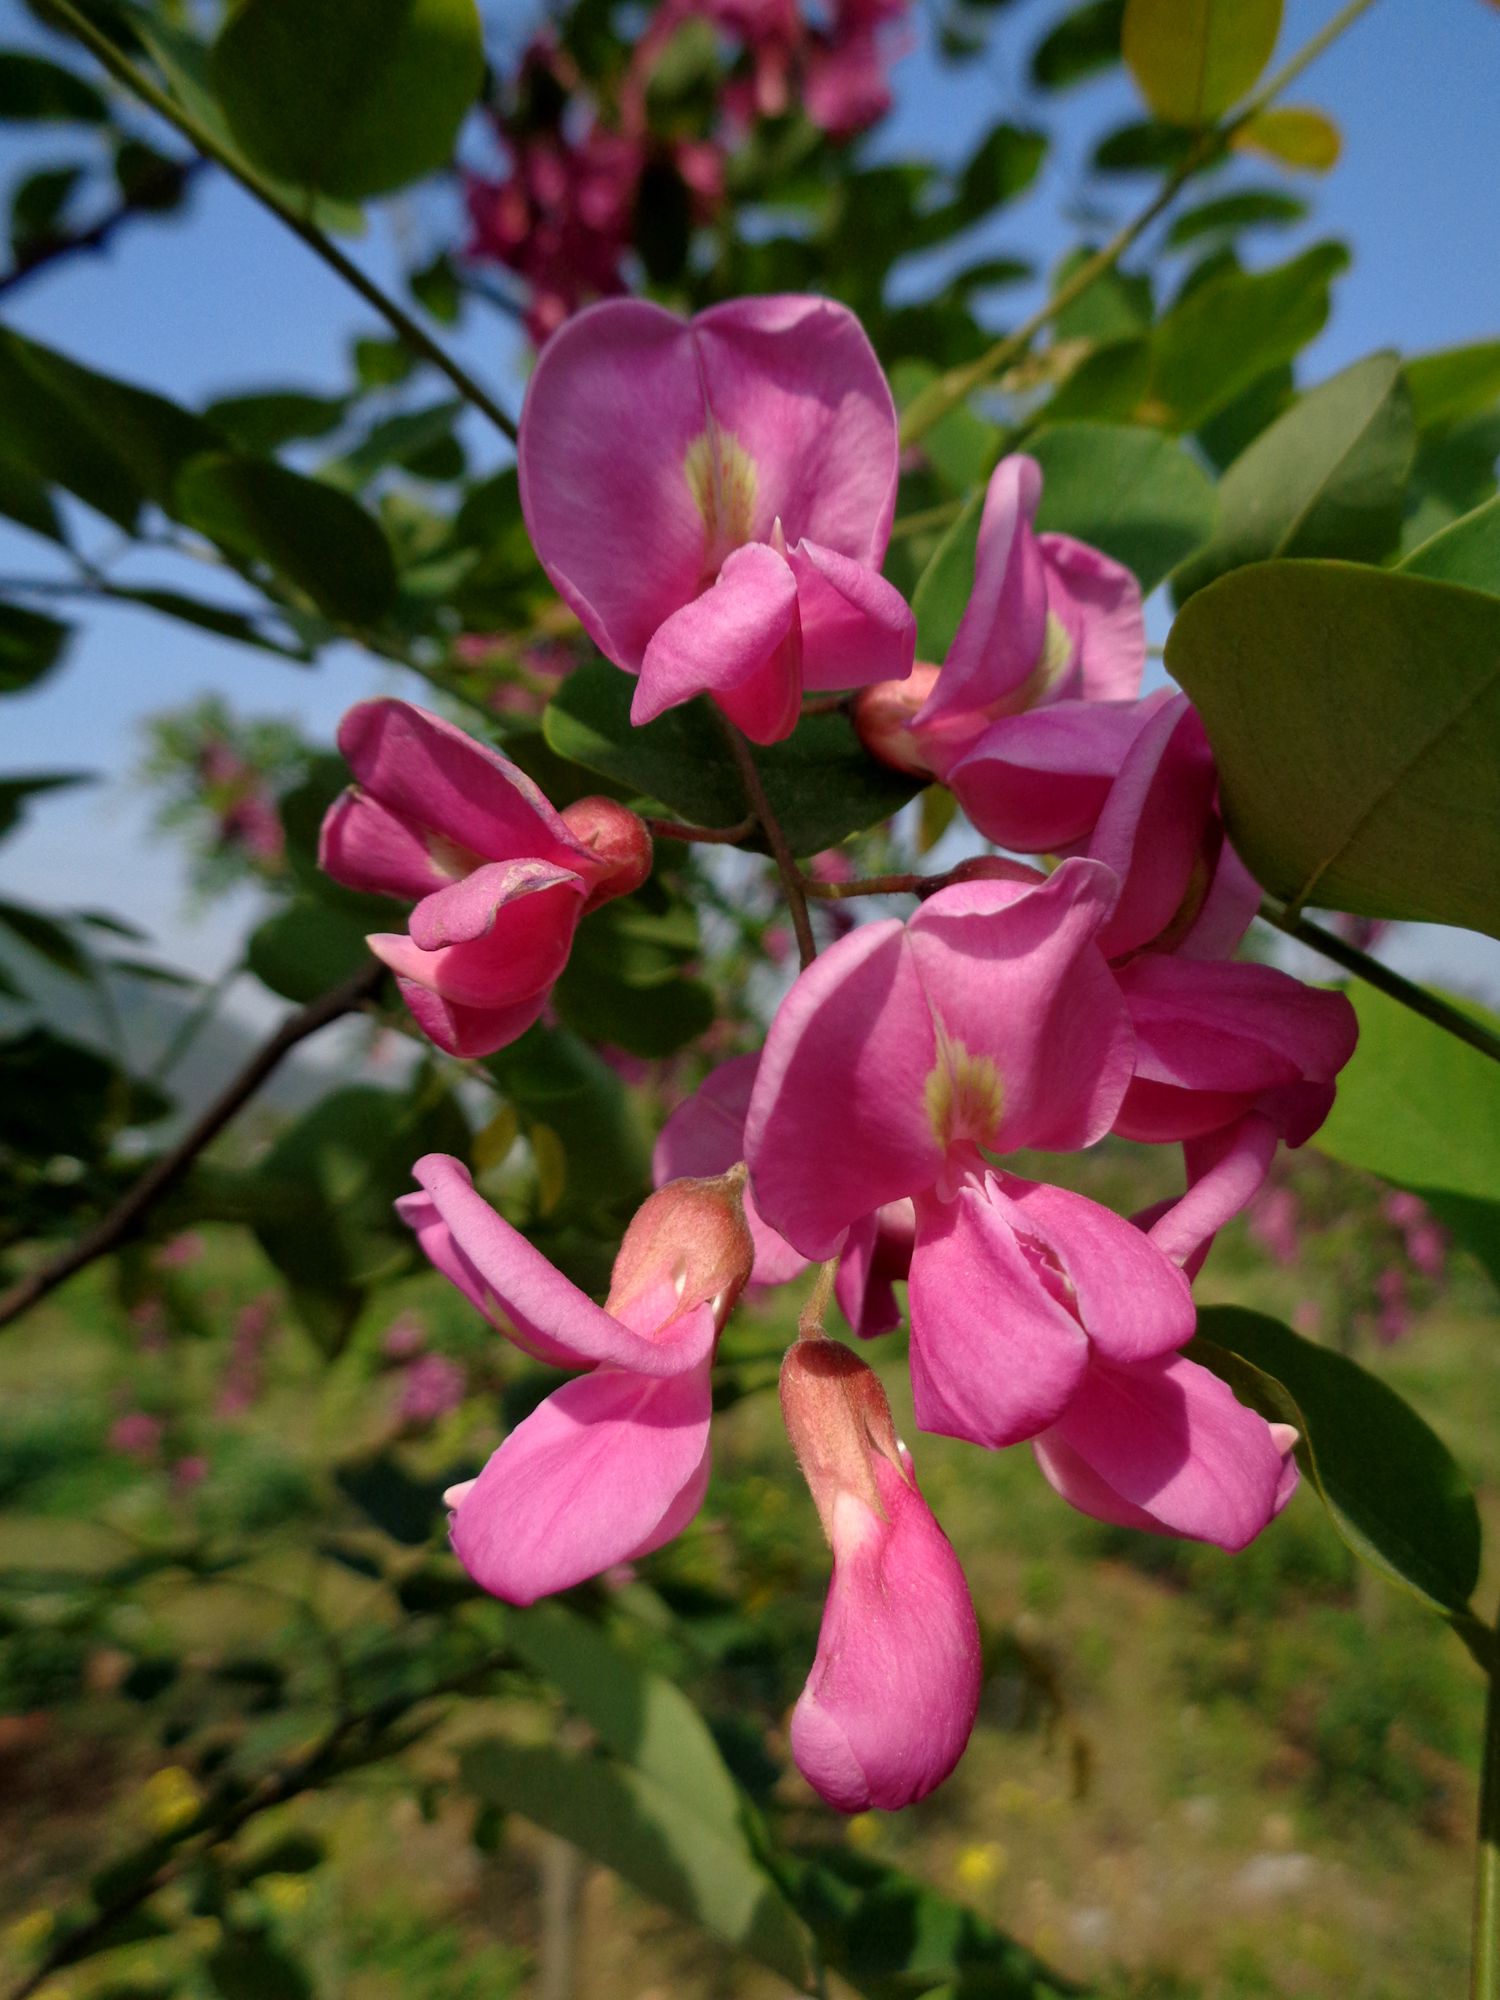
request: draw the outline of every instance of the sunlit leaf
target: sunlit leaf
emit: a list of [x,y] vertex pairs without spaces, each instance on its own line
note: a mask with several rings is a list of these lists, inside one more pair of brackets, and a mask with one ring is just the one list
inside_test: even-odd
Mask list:
[[1036,524],[1039,530],[1064,532],[1104,550],[1134,571],[1143,591],[1149,593],[1171,569],[1203,544],[1214,528],[1215,498],[1211,483],[1179,444],[1156,431],[1120,425],[1065,424],[1045,427],[1026,445],[1044,469],[1044,486]]
[[1424,431],[1439,429],[1490,410],[1500,398],[1500,339],[1439,351],[1410,358],[1404,366],[1418,428]]
[[1406,555],[1398,567],[1404,572],[1466,586],[1500,596],[1500,498],[1494,498],[1463,516]]
[[1127,0],[1122,33],[1123,58],[1155,115],[1177,125],[1196,127],[1209,124],[1245,96],[1270,59],[1280,27],[1283,0]]
[[1342,144],[1339,128],[1321,111],[1311,107],[1284,106],[1264,110],[1235,131],[1232,142],[1238,150],[1260,154],[1290,169],[1321,173],[1331,170],[1340,156]]

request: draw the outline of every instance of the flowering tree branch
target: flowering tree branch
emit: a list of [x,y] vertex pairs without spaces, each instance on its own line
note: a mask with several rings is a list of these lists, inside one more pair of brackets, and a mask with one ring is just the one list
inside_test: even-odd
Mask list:
[[141,1228],[150,1210],[182,1180],[197,1157],[250,1099],[291,1050],[325,1026],[351,1012],[375,996],[386,971],[382,965],[372,962],[346,981],[288,1017],[193,1124],[187,1133],[149,1168],[91,1230],[0,1296],[0,1328],[16,1319],[84,1267],[128,1242]]
[[117,81],[169,123],[204,156],[227,171],[307,245],[384,318],[405,344],[445,375],[465,400],[482,412],[511,443],[516,443],[518,431],[512,419],[452,355],[317,227],[274,193],[185,108],[146,76],[69,0],[45,0],[44,13],[85,46]]

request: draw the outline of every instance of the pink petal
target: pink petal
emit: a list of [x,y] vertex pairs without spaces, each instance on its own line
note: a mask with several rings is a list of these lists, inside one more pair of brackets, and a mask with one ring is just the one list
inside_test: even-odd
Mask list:
[[876,1338],[900,1325],[902,1314],[893,1289],[893,1281],[908,1279],[915,1231],[915,1216],[912,1202],[906,1200],[890,1204],[851,1226],[840,1259],[834,1294],[848,1323],[860,1338]]
[[1016,852],[1048,853],[1084,840],[1092,830],[1107,798],[1111,783],[1146,716],[1144,705],[1063,701],[993,722],[943,774],[973,825],[989,839]]
[[[396,971],[397,990],[422,1033],[440,1049],[463,1060],[481,1059],[514,1042],[540,1018],[550,996],[546,987],[513,1004],[494,1006],[469,1006],[450,1001],[416,978],[403,976],[399,965],[386,955],[388,950],[399,953],[410,941],[395,934],[367,938],[372,950]],[[410,946],[410,953],[419,961],[423,955]]]
[[856,688],[877,681],[900,681],[910,674],[915,657],[916,621],[904,598],[877,570],[805,538],[789,550],[787,558],[796,581],[803,651],[802,670],[803,686],[811,690]]
[[1001,459],[990,478],[978,533],[974,586],[936,684],[918,719],[918,728],[958,715],[996,713],[996,706],[1027,683],[1043,658],[1046,640],[1047,586],[1042,556],[1031,526],[1041,492],[1041,471],[1036,461],[1020,453]]
[[[880,365],[854,315],[830,301],[787,297],[737,300],[701,315],[690,324],[645,301],[609,300],[575,316],[546,344],[528,391],[518,453],[522,506],[537,554],[554,583],[606,655],[630,671],[639,671],[655,629],[700,593],[735,545],[769,541],[777,517],[790,543],[806,536],[877,568],[888,537],[897,477],[896,418]],[[708,502],[701,512],[688,464],[694,450],[693,473]]]
[[[678,1106],[663,1125],[653,1153],[653,1182],[658,1188],[673,1179],[723,1174],[745,1156],[745,1120],[759,1060],[755,1055],[732,1058],[710,1071],[693,1095]],[[757,1285],[775,1285],[790,1281],[806,1268],[806,1260],[764,1221],[748,1188],[744,1195],[744,1214],[756,1251],[750,1282]]]
[[656,1381],[610,1366],[569,1382],[549,1396],[500,1446],[458,1505],[450,1525],[454,1550],[481,1588],[510,1603],[525,1605],[658,1548],[685,1525],[701,1503],[708,1475],[711,1404],[708,1361],[674,1378]]
[[1288,1496],[1282,1448],[1266,1421],[1237,1401],[1225,1383],[1200,1366],[1177,1355],[1126,1365],[1096,1361],[1056,1427],[1034,1445],[1047,1480],[1078,1509],[1109,1521],[1213,1543],[1232,1551],[1242,1548],[1264,1528]]
[[487,1316],[525,1350],[566,1367],[605,1363],[649,1376],[673,1376],[696,1366],[711,1350],[718,1328],[707,1304],[684,1314],[647,1338],[595,1304],[482,1199],[463,1163],[442,1154],[429,1154],[418,1160],[412,1172],[432,1204],[432,1212],[413,1205],[405,1212],[418,1228],[424,1252]]
[[1172,948],[1176,956],[1192,959],[1214,959],[1231,957],[1258,913],[1262,890],[1224,835],[1221,840],[1214,870],[1204,901],[1191,926]]
[[755,1203],[768,1222],[807,1257],[820,1261],[836,1253],[848,1226],[888,1202],[931,1184],[941,1170],[944,1155],[923,1106],[923,1089],[935,1062],[935,1029],[901,922],[891,919],[862,926],[824,952],[796,982],[777,1011],[762,1055],[744,1132]]
[[1005,1175],[992,1190],[991,1203],[1021,1239],[1031,1230],[1060,1273],[1076,1315],[1099,1352],[1118,1361],[1133,1361],[1176,1349],[1193,1336],[1196,1314],[1189,1285],[1182,1272],[1157,1243],[1116,1213],[1072,1191]]
[[1215,803],[1217,774],[1202,723],[1185,696],[1177,696],[1155,710],[1132,743],[1102,809],[1089,846],[1089,855],[1113,869],[1122,884],[1120,899],[1101,933],[1100,947],[1110,958],[1143,947],[1167,929],[1183,904],[1202,859]]
[[338,745],[364,790],[410,827],[428,830],[475,856],[495,862],[533,856],[571,866],[579,852],[561,819],[531,779],[500,753],[483,745],[439,717],[403,701],[385,699],[359,703],[345,714],[338,730]]
[[1046,569],[1048,607],[1068,631],[1075,650],[1061,691],[1092,701],[1128,701],[1138,697],[1146,656],[1146,637],[1140,587],[1130,570],[1088,545],[1060,533],[1045,533],[1037,538]]
[[1178,1200],[1163,1204],[1146,1229],[1151,1241],[1192,1277],[1198,1273],[1218,1230],[1246,1207],[1264,1183],[1279,1144],[1276,1128],[1271,1120],[1252,1111],[1232,1125],[1186,1143],[1187,1191]]
[[951,1202],[922,1197],[917,1202],[917,1235],[910,1272],[911,1368],[915,1415],[922,1429],[999,1447],[1034,1436],[1059,1418],[1088,1366],[1089,1340],[1078,1320],[1040,1274],[988,1189],[970,1184]]
[[1108,917],[1118,885],[1107,869],[1075,858],[1035,887],[1028,881],[978,880],[952,886],[929,898],[908,925],[911,953],[919,968],[922,989],[938,1022],[948,1064],[963,1066],[952,1045],[991,1065],[999,1085],[1001,1117],[989,1136],[965,1134],[994,1151],[1033,1148],[1064,1150],[1091,1145],[1111,1126],[1131,1073],[1132,1047],[1128,1023],[1095,938]]
[[731,551],[712,586],[664,620],[647,646],[631,711],[632,722],[641,725],[701,692],[709,692],[754,742],[769,743],[789,735],[796,722],[801,700],[801,642],[795,578],[786,560],[768,545],[755,543]]
[[319,869],[344,886],[360,892],[412,899],[423,897],[451,882],[462,865],[445,867],[440,861],[426,829],[398,815],[355,787],[337,797],[325,816],[320,833],[318,857]]
[[[577,876],[563,875],[548,882],[514,881],[528,864],[494,864],[420,904],[413,915],[413,929],[438,939],[448,918],[459,930],[488,916],[488,928],[474,938],[425,950],[407,934],[371,934],[367,940],[373,953],[404,981],[426,988],[450,1005],[483,1011],[505,1010],[548,991],[566,963],[586,888]],[[445,909],[432,909],[450,899]]]

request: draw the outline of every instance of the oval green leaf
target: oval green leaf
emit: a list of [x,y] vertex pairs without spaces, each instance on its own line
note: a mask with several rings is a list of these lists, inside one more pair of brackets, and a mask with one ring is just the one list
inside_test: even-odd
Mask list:
[[1231,143],[1237,150],[1260,154],[1289,169],[1320,173],[1330,171],[1337,162],[1343,146],[1339,129],[1327,115],[1313,107],[1288,106],[1270,109],[1245,122],[1233,135]]
[[353,498],[265,459],[213,452],[189,462],[177,482],[174,507],[179,517],[234,554],[262,561],[334,620],[358,625],[376,623],[395,601],[396,572],[389,544],[376,522]]
[[1171,124],[1196,127],[1212,123],[1247,93],[1270,59],[1280,27],[1283,0],[1128,0],[1121,39],[1125,61],[1153,112]]
[[1464,515],[1411,551],[1398,566],[1402,572],[1465,586],[1500,596],[1500,495]]
[[1481,593],[1405,574],[1325,562],[1274,562],[1233,571],[1194,596],[1179,616],[1166,643],[1166,666],[1199,706],[1218,761],[1228,822],[1236,846],[1258,881],[1296,908],[1310,902],[1360,914],[1469,926],[1500,935],[1500,777],[1492,747],[1500,732],[1500,601]]
[[1404,492],[1416,449],[1415,428],[1396,356],[1382,353],[1357,363],[1303,397],[1256,438],[1225,472],[1219,487],[1219,525],[1211,544],[1174,580],[1180,602],[1224,572],[1254,561],[1283,556],[1334,556],[1377,562],[1396,546],[1400,533]]
[[444,166],[451,158],[460,123],[479,95],[484,67],[481,26],[474,0],[331,0],[244,0],[231,12],[212,50],[211,74],[235,139],[256,164],[269,172],[321,193],[354,198],[389,192]]
[[1481,1528],[1470,1484],[1440,1439],[1397,1393],[1347,1357],[1308,1341],[1274,1319],[1236,1306],[1202,1308],[1190,1355],[1222,1376],[1239,1395],[1271,1420],[1292,1423],[1299,1432],[1298,1461],[1321,1497],[1339,1534],[1362,1559],[1445,1614],[1465,1614],[1479,1574]]
[[1068,533],[1101,549],[1134,571],[1144,593],[1150,593],[1169,571],[1203,545],[1215,528],[1214,486],[1178,444],[1155,430],[1121,425],[1077,423],[1045,427],[1026,447],[1043,467],[1044,486],[1036,523],[1038,530]]

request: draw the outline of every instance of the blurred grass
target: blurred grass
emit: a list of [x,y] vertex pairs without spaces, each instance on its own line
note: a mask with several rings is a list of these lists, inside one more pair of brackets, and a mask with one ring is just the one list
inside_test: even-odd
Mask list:
[[[1481,1693],[1472,1663],[1418,1605],[1359,1570],[1307,1492],[1242,1556],[1114,1530],[1071,1513],[1046,1487],[1025,1448],[993,1456],[914,1432],[899,1340],[874,1348],[929,1498],[966,1565],[985,1632],[988,1674],[980,1724],[967,1759],[940,1794],[902,1816],[835,1821],[788,1775],[784,1724],[816,1645],[827,1559],[768,1392],[747,1394],[717,1420],[714,1481],[702,1517],[618,1594],[643,1650],[702,1701],[737,1776],[808,1835],[845,1841],[923,1876],[1119,2000],[1245,2000],[1262,1995],[1394,2000],[1461,1989]],[[222,1770],[303,1745],[349,1675],[363,1688],[398,1687],[486,1617],[464,1590],[428,1611],[411,1578],[446,1577],[438,1483],[477,1466],[497,1437],[497,1405],[515,1422],[544,1387],[438,1279],[413,1280],[384,1294],[343,1357],[326,1364],[285,1315],[270,1268],[238,1233],[206,1230],[202,1257],[184,1269],[136,1268],[123,1295],[94,1269],[0,1346],[0,1837],[12,1862],[0,1891],[0,1969],[20,1975],[49,1909]],[[393,1765],[376,1765],[267,1819],[262,1840],[301,1828],[327,1846],[327,1865],[233,1882],[228,1901],[167,1899],[176,1935],[116,1949],[56,1977],[46,2000],[214,1996],[214,1941],[247,1924],[296,1955],[319,1994],[493,2000],[534,1990],[538,1837],[520,1821],[485,1822],[448,1785],[452,1742],[493,1720],[494,1701],[469,1703]],[[1307,1221],[1295,1263],[1271,1265],[1237,1225],[1217,1247],[1199,1291],[1321,1324],[1422,1409],[1475,1479],[1491,1529],[1500,1503],[1500,1362],[1491,1292],[1459,1258],[1398,1346],[1371,1340],[1368,1283],[1387,1251],[1372,1190],[1316,1162],[1299,1162],[1294,1179]],[[578,1993],[609,2000],[777,1993],[770,1981],[595,1870],[583,1894]],[[429,1425],[398,1422],[399,1367],[381,1352],[392,1321],[416,1312],[427,1347],[468,1370],[471,1395]],[[257,1391],[244,1409],[221,1409],[239,1315],[269,1300]],[[1084,1190],[1128,1210],[1161,1193],[1123,1148],[1084,1162]],[[784,1295],[742,1309],[725,1352],[774,1350],[796,1305]],[[110,1434],[132,1412],[156,1421],[155,1444],[133,1457]]]

